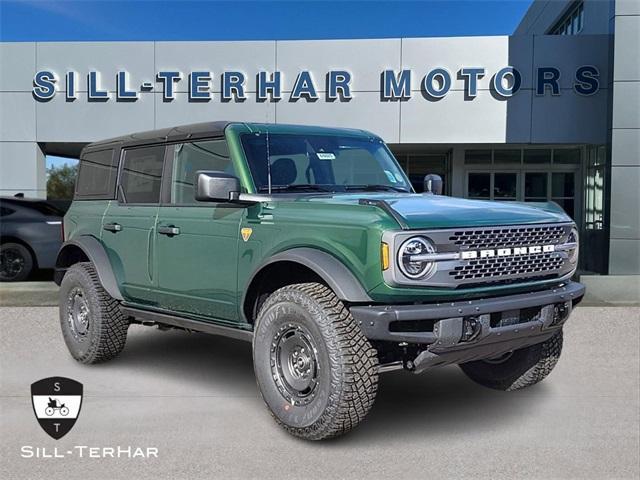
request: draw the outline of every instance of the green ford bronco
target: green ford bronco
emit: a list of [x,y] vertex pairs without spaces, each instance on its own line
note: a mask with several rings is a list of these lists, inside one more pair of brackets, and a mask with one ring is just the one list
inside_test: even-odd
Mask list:
[[584,286],[571,280],[578,263],[578,234],[573,221],[555,204],[475,201],[442,196],[442,181],[436,174],[425,177],[425,193],[417,194],[382,139],[366,131],[302,126],[214,122],[140,133],[90,144],[82,152],[74,200],[64,220],[65,241],[57,258],[56,281],[60,286],[60,320],[64,340],[75,360],[88,364],[109,360],[121,353],[131,323],[215,334],[252,342],[255,375],[262,396],[277,422],[293,435],[309,439],[321,439],[345,433],[359,423],[374,404],[379,373],[399,369],[419,373],[436,366],[456,364],[473,380],[492,389],[513,390],[533,385],[549,375],[561,353],[563,324],[584,294]]

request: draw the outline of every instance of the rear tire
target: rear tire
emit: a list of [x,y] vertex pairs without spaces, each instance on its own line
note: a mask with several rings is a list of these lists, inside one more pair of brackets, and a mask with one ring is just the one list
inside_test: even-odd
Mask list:
[[116,357],[122,350],[125,344],[129,323],[120,310],[119,303],[106,292],[100,282],[93,264],[89,262],[76,263],[69,268],[63,278],[60,289],[59,313],[62,332],[66,344],[72,356],[80,363],[89,364],[104,362]]
[[31,252],[24,245],[17,243],[5,243],[0,246],[0,281],[5,282],[17,282],[25,280],[32,272],[34,265],[34,261]]
[[563,342],[563,334],[561,330],[544,342],[521,349],[513,352],[502,360],[482,360],[465,363],[459,366],[469,378],[482,385],[489,388],[506,391],[513,391],[531,386],[545,379],[551,372],[556,365],[561,354]]
[[291,434],[308,440],[319,440],[343,434],[356,426],[367,414],[374,402],[377,390],[378,372],[377,352],[365,337],[347,309],[329,288],[316,282],[286,286],[273,293],[266,301],[259,312],[254,331],[253,347],[254,369],[261,394],[276,421]]

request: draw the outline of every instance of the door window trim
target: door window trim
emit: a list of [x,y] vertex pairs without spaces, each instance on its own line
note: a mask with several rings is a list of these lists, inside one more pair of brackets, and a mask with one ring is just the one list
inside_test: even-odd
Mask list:
[[[165,143],[165,159],[161,189],[160,202],[160,207],[180,207],[184,208],[188,207],[203,208],[211,207],[222,208],[242,208],[242,205],[226,202],[216,202],[176,203],[171,203],[171,189],[173,178],[173,173],[174,149],[175,145],[190,143],[198,143],[210,141],[221,140],[225,141],[229,150],[229,144],[225,135],[199,138],[194,140],[184,140]],[[237,174],[239,167],[237,164],[238,160],[231,155],[230,149],[229,151],[230,159]],[[242,184],[242,180],[240,176],[236,175],[240,181],[242,189],[247,187]]]
[[[116,198],[119,206],[154,207],[158,207],[162,201],[163,185],[167,152],[167,144],[161,142],[159,143],[155,143],[129,147],[124,147],[120,148],[118,174],[116,188]],[[123,195],[121,195],[123,188],[121,183],[125,157],[127,151],[145,148],[153,148],[155,147],[164,147],[163,162],[161,173],[161,182],[160,193],[158,201],[153,203],[147,202],[126,202]]]
[[[169,206],[178,207],[193,207],[232,206],[238,209],[239,205],[232,205],[225,202],[200,202],[203,204],[177,204],[171,203],[171,188],[174,146],[179,144],[190,143],[196,143],[217,140],[224,140],[229,148],[229,143],[225,135],[217,135],[219,136],[205,137],[192,140],[179,140],[168,142],[159,142],[151,143],[129,147],[122,147],[118,149],[118,165],[117,182],[115,196],[119,206],[158,206],[165,207]],[[143,148],[153,148],[151,147],[163,146],[165,150],[164,153],[159,203],[143,203],[123,202],[121,194],[121,178],[124,162],[125,151]],[[240,170],[236,160],[230,153],[230,157],[236,171]]]

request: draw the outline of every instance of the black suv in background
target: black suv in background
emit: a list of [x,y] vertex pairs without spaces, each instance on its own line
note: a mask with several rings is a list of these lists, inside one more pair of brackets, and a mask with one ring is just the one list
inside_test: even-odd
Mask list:
[[65,212],[45,200],[16,197],[0,197],[0,281],[4,282],[19,281],[25,280],[35,269],[52,269],[55,265],[56,256],[62,242],[62,218]]

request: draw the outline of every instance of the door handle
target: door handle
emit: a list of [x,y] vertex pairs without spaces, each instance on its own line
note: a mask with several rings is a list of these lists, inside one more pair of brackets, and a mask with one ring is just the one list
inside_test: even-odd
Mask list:
[[158,233],[161,234],[169,236],[173,236],[181,234],[180,233],[180,228],[172,225],[168,225],[170,226],[159,226],[158,229]]
[[116,223],[109,223],[103,225],[103,229],[109,231],[116,233],[122,230],[122,226],[120,224]]

